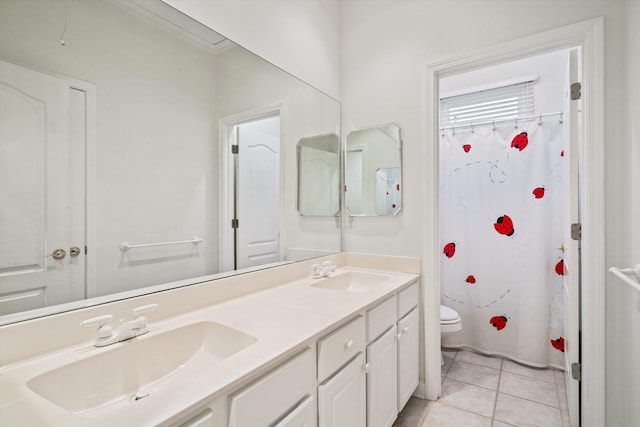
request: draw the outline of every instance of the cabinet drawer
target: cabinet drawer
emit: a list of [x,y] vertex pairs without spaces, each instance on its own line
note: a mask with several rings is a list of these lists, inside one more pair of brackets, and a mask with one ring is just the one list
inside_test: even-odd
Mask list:
[[307,396],[312,395],[315,384],[313,376],[313,357],[311,349],[307,349],[262,378],[236,393],[230,396],[229,427],[249,427],[270,425],[284,414],[298,402]]
[[359,352],[364,350],[365,346],[365,321],[363,316],[359,316],[354,320],[340,328],[318,341],[318,381],[321,382],[334,373],[339,368],[347,362]]
[[398,294],[398,312],[397,314],[398,318],[401,318],[418,305],[419,296],[418,287],[418,282],[416,282]]
[[393,296],[367,312],[367,344],[373,341],[381,335],[393,325],[395,324],[397,319],[396,308],[396,295]]

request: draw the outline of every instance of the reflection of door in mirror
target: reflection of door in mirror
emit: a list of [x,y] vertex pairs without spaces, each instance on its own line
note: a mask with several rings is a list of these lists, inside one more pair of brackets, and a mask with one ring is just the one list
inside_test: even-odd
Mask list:
[[[70,88],[68,81],[5,62],[0,62],[0,314],[8,314],[84,298],[84,190],[85,98],[83,92]],[[77,246],[83,250],[71,250],[71,246]]]
[[339,156],[340,146],[338,136],[334,133],[330,134],[301,138],[297,144],[297,208],[299,215],[310,216],[335,216],[339,211],[339,200],[340,196],[339,187],[340,165]]
[[364,148],[360,148],[358,149],[348,150],[346,153],[346,162],[349,166],[345,171],[345,191],[346,209],[349,214],[359,215],[363,213],[362,199],[363,189],[363,168]]
[[279,115],[238,124],[235,129],[236,144],[238,147],[235,164],[236,168],[235,174],[236,180],[235,191],[237,227],[233,229],[235,233],[235,269],[257,266],[279,261],[280,244],[279,240],[280,230],[280,119]]

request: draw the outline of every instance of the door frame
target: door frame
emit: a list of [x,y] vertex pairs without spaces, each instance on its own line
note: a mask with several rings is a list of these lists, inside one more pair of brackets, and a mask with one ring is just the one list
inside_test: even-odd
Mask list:
[[231,151],[233,128],[242,123],[278,114],[280,118],[280,197],[279,207],[281,214],[279,224],[279,259],[283,258],[286,239],[286,233],[284,217],[285,207],[284,193],[286,162],[286,109],[285,102],[279,102],[267,106],[221,117],[218,121],[219,145],[219,163],[220,167],[219,174],[219,237],[218,270],[222,272],[234,270],[234,235],[230,226],[233,215],[234,191],[233,183],[234,179],[233,159]]
[[424,396],[434,401],[441,395],[440,360],[440,321],[438,316],[440,299],[439,202],[439,136],[439,78],[498,63],[507,62],[557,50],[581,47],[582,84],[583,100],[582,149],[579,155],[579,171],[582,182],[580,193],[582,219],[581,308],[582,363],[581,400],[581,422],[583,426],[601,426],[605,424],[605,385],[604,294],[605,266],[604,257],[604,124],[604,19],[600,17],[481,49],[462,55],[425,65],[424,85],[425,93],[425,117],[423,162],[426,166],[421,181],[425,183],[427,197],[423,197],[423,204],[425,231],[423,238],[423,270],[425,382]]
[[97,140],[96,119],[97,115],[96,108],[96,86],[91,83],[65,76],[59,76],[69,83],[70,90],[77,90],[85,93],[85,98],[85,203],[85,240],[84,244],[86,248],[85,255],[85,299],[92,298],[98,296],[97,281],[97,260],[96,253],[97,249],[96,228],[96,196],[95,192],[96,180],[96,150]]

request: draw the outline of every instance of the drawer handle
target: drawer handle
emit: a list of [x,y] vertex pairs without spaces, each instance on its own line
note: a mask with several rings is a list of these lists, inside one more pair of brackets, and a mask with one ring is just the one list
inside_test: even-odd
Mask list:
[[350,340],[346,343],[345,344],[345,348],[348,350],[352,348],[354,343],[354,340]]

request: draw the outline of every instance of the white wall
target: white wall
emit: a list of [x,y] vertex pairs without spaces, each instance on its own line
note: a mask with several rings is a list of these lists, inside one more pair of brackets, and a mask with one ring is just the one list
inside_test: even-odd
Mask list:
[[[625,22],[625,2],[621,0],[570,0],[559,2],[536,0],[522,2],[451,0],[418,1],[354,0],[343,3],[342,77],[343,135],[355,128],[393,121],[402,126],[404,147],[404,197],[402,214],[391,218],[355,218],[353,228],[346,228],[344,250],[400,255],[421,256],[420,236],[423,231],[421,199],[433,200],[438,195],[426,193],[420,181],[422,166],[424,143],[424,73],[426,64],[503,42],[599,16],[605,17],[605,140],[606,266],[628,263],[629,203],[625,201],[638,192],[636,186],[631,187],[628,159],[631,143],[625,136],[625,61],[626,45]],[[618,377],[607,376],[607,426],[620,425],[616,402],[628,402],[627,390]],[[614,366],[611,361],[618,350],[607,345],[607,365]],[[608,337],[614,325],[608,322],[606,326]],[[616,308],[608,304],[609,315]]]
[[640,2],[636,0],[626,0],[627,56],[627,73],[626,78],[628,95],[626,97],[626,114],[629,146],[628,166],[631,172],[629,181],[630,185],[631,206],[630,221],[630,255],[628,259],[629,265],[640,262],[640,213],[640,101],[640,81],[638,77],[640,73],[640,24]]
[[247,48],[258,55],[333,97],[339,100],[340,94],[340,2],[336,0],[315,0],[311,1],[289,0],[163,0],[233,41]]
[[563,111],[565,89],[565,72],[568,67],[568,51],[558,51],[479,69],[446,77],[440,80],[440,96],[446,95],[447,92],[460,91],[475,91],[478,87],[489,84],[502,82],[512,79],[536,74],[538,78],[532,84],[535,100],[535,113],[539,114]]
[[[215,235],[210,234],[210,222],[217,223],[216,211],[208,212],[206,206],[207,196],[211,190],[209,155],[212,137],[210,122],[213,115],[213,56],[167,30],[148,21],[136,19],[114,2],[68,2],[64,0],[29,1],[5,0],[0,11],[0,57],[8,61],[90,82],[96,86],[97,131],[95,176],[96,246],[88,248],[96,257],[97,295],[103,295],[145,285],[155,284],[217,271],[217,248]],[[139,243],[190,239],[195,234],[205,239],[196,257],[189,247],[180,246],[132,251],[125,256],[119,249],[120,241]],[[64,38],[67,44],[64,48],[58,41],[64,25],[65,6],[68,13],[68,25]]]
[[[607,363],[608,390],[613,391],[607,394],[607,403],[608,419],[614,419],[618,423],[610,422],[611,426],[635,426],[640,424],[640,363],[640,293],[632,289],[617,278],[609,275],[607,279]],[[618,165],[628,168],[629,200],[620,199],[616,205],[617,209],[629,211],[624,227],[629,231],[618,240],[621,245],[628,248],[627,256],[615,262],[617,267],[630,267],[640,263],[640,109],[638,102],[640,95],[640,83],[638,79],[640,72],[640,1],[628,0],[626,4],[626,28],[627,32],[626,49],[626,96],[624,102],[625,107],[627,151],[626,160],[618,159]]]

